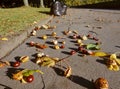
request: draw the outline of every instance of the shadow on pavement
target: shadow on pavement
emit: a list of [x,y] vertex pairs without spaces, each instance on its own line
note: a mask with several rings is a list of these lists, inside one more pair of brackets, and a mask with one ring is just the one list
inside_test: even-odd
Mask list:
[[109,9],[114,10],[120,10],[120,0],[113,0],[115,1],[102,2],[100,3],[90,4],[78,6],[73,6],[73,8],[83,8],[96,9],[107,9],[111,10]]
[[82,86],[89,89],[95,89],[94,84],[93,82],[86,79],[85,78],[74,75],[72,75],[69,79],[73,82]]
[[51,15],[51,13],[47,11],[37,11],[40,13]]
[[62,76],[64,75],[64,71],[61,69],[56,67],[52,67],[56,73],[57,75]]
[[[93,81],[90,81],[82,77],[81,77],[74,75],[70,75],[72,76],[68,78],[68,79],[77,84],[79,84],[79,85],[84,87],[88,89],[95,89]],[[62,76],[63,78],[64,74],[64,71],[61,69],[57,67],[53,67],[53,68],[57,75]]]
[[16,56],[15,59],[16,61],[20,61],[20,56]]
[[114,47],[120,48],[120,46],[116,46]]
[[102,59],[104,60],[100,59],[95,60],[100,63],[105,65],[106,63],[106,59]]
[[8,68],[7,72],[6,70],[6,75],[10,78],[12,78],[13,74],[17,72],[19,71],[17,70],[23,70],[23,68]]
[[3,89],[13,89],[5,85],[1,84],[0,85],[1,86],[6,87]]
[[96,61],[102,64],[106,65],[109,58],[109,56],[107,57],[108,56],[104,57],[100,57],[103,59],[97,59]]
[[70,52],[65,51],[61,51],[61,53],[68,55],[71,55]]

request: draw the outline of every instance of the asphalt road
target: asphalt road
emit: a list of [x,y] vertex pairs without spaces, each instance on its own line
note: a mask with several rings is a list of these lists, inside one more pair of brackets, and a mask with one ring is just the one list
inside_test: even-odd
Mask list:
[[[93,32],[93,35],[98,38],[102,42],[101,46],[101,50],[98,51],[103,51],[108,53],[112,53],[120,51],[120,11],[116,10],[109,10],[89,9],[81,9],[77,8],[79,9],[69,9],[66,16],[53,18],[48,24],[51,26],[56,26],[56,29],[52,30],[46,30],[42,29],[37,31],[37,35],[36,36],[32,36],[24,41],[20,46],[15,49],[8,55],[3,59],[3,61],[8,60],[6,61],[14,62],[20,57],[26,55],[30,57],[30,61],[23,63],[17,68],[15,68],[11,66],[7,66],[3,68],[1,68],[0,77],[0,89],[94,89],[93,85],[92,80],[96,80],[97,78],[102,77],[108,80],[109,85],[109,89],[120,89],[120,71],[112,71],[108,70],[107,66],[106,66],[103,58],[91,56],[88,55],[84,57],[81,57],[81,55],[79,52],[71,56],[70,56],[69,52],[72,50],[76,50],[79,46],[76,46],[76,39],[72,39],[71,36],[64,36],[62,32],[69,29],[70,30],[76,30],[81,36],[86,35],[91,32]],[[35,58],[35,54],[39,52],[39,51],[43,52],[48,55],[52,57],[64,58],[65,57],[69,56],[71,57],[65,59],[72,69],[72,74],[70,78],[65,78],[67,77],[62,76],[63,71],[63,69],[64,71],[66,66],[64,61],[60,64],[52,68],[42,67],[34,63]],[[27,69],[39,69],[45,73],[41,75],[37,73],[34,74],[34,79],[33,83],[23,84],[19,81],[11,79],[10,76],[13,71],[20,68]],[[66,42],[65,47],[64,49],[55,50],[53,47],[53,44],[51,44],[51,41],[55,39],[51,38],[44,40],[40,38],[44,35],[49,35],[53,32],[57,32],[57,36],[63,37],[63,39],[58,39],[59,45],[61,45],[61,42],[64,41]],[[48,45],[48,48],[44,49],[39,49],[35,47],[29,47],[28,43],[31,41],[38,42],[40,42],[39,43]],[[83,41],[86,43],[95,42],[95,41],[88,39],[90,40]],[[20,37],[18,40],[21,39]]]

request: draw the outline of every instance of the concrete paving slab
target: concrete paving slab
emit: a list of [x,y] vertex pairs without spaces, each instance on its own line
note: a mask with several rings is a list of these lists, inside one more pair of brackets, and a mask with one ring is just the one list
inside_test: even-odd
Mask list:
[[[104,59],[102,58],[90,56],[82,57],[81,57],[79,52],[72,56],[68,53],[72,50],[74,50],[78,48],[78,47],[75,42],[76,40],[62,34],[63,30],[77,30],[80,35],[86,35],[91,31],[95,33],[94,35],[99,38],[102,43],[100,52],[101,51],[108,52],[108,53],[112,53],[116,52],[120,50],[120,43],[119,39],[120,35],[120,25],[119,27],[120,21],[120,11],[112,10],[108,10],[80,9],[81,8],[77,9],[71,8],[73,9],[68,9],[68,12],[66,16],[60,17],[56,17],[49,23],[52,27],[54,24],[57,28],[53,30],[41,30],[37,31],[37,35],[31,37],[27,39],[18,47],[3,59],[3,61],[6,60],[14,62],[14,60],[15,62],[17,57],[20,57],[24,55],[28,55],[30,57],[31,61],[24,63],[23,63],[17,68],[38,69],[39,69],[45,73],[43,75],[35,74],[35,80],[31,83],[27,84],[23,84],[18,81],[10,79],[9,75],[15,68],[9,66],[2,68],[1,67],[0,77],[1,81],[0,82],[0,89],[6,89],[4,88],[13,89],[94,89],[93,85],[92,80],[96,80],[97,78],[102,77],[108,80],[109,84],[109,89],[119,89],[120,85],[120,71],[117,72],[108,70],[108,69],[104,62]],[[70,78],[66,78],[63,76],[61,74],[66,66],[64,62],[62,62],[62,66],[57,65],[53,68],[41,67],[33,62],[32,60],[36,59],[35,58],[35,54],[39,52],[39,51],[43,52],[48,55],[52,57],[56,57],[63,58],[69,56],[70,56],[69,58],[65,59],[72,69],[72,74]],[[53,45],[49,43],[53,40],[53,38],[49,38],[45,40],[41,39],[41,35],[42,36],[46,34],[48,35],[52,33],[52,32],[56,32],[58,36],[61,36],[66,38],[64,39],[58,39],[59,42],[66,41],[65,48],[63,49],[56,50],[51,47]],[[38,49],[34,47],[29,47],[29,45],[26,45],[31,41],[43,43],[43,44],[46,43],[49,47],[43,50],[44,49]],[[95,42],[91,40],[87,40],[89,41],[85,41],[85,43],[90,42]],[[61,45],[61,43],[58,44]],[[7,71],[8,73],[5,72]]]

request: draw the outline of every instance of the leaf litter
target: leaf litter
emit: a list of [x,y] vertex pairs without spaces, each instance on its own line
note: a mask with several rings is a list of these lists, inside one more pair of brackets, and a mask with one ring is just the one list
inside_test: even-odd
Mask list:
[[[76,52],[75,53],[79,52],[83,55],[89,55],[95,57],[93,56],[102,57],[107,57],[108,59],[106,60],[106,64],[109,70],[118,71],[119,71],[120,61],[120,57],[119,59],[115,53],[111,54],[109,54],[105,52],[100,51],[96,51],[96,50],[100,50],[102,48],[100,48],[99,39],[98,39],[94,37],[90,35],[92,34],[85,35],[81,36],[76,30],[65,30],[64,32],[63,30],[63,34],[67,37],[72,35],[70,34],[75,34],[73,35],[72,36],[73,40],[76,39],[77,39],[78,47],[77,51],[75,50]],[[71,57],[72,55],[69,56],[61,59],[59,58],[50,57],[46,55],[43,53],[38,53],[35,59],[36,60],[36,64],[40,65],[41,66],[53,67],[56,66],[57,63],[61,61],[65,61],[64,59]],[[25,79],[24,78],[25,76],[29,76],[34,74],[36,72],[40,72],[38,73],[42,74],[44,73],[40,70],[33,70],[24,69],[24,70],[20,71],[22,70],[17,70],[16,73],[14,73],[12,77],[14,80],[18,80],[22,82],[23,83],[27,83]],[[40,26],[36,26],[33,31],[29,34],[31,34],[31,36],[36,36],[37,32],[37,30],[43,29],[47,30],[48,29],[54,29],[57,27],[55,26],[51,26],[47,24]],[[64,75],[62,76],[69,77],[72,75],[72,69],[69,64],[66,64],[66,68],[64,72]],[[37,48],[44,49],[49,47],[45,44],[42,44],[33,42],[33,44],[29,43],[30,46],[33,46]],[[30,60],[28,56],[22,56],[20,59],[20,60],[22,63],[26,62]],[[9,65],[10,67],[10,63],[8,62],[2,62],[1,60],[0,65],[0,67],[5,67],[3,66]],[[88,40],[93,40],[97,43],[94,43],[84,44],[83,41],[87,41]],[[55,41],[53,41],[54,46],[55,44],[55,49],[59,49],[58,42],[57,43],[58,38],[55,43]],[[51,36],[56,37],[56,32],[52,32]],[[97,82],[99,80],[96,80],[96,81],[95,83],[97,88],[99,84],[98,83],[100,82]],[[47,37],[45,34],[42,38],[44,39],[42,40],[46,40],[47,38]],[[1,39],[7,41],[8,39],[4,37],[4,38]],[[102,29],[102,27],[97,27],[98,29]],[[85,27],[90,27],[90,25],[89,25]],[[65,41],[63,41],[63,44],[65,44]],[[100,20],[95,20],[98,21],[102,21]],[[109,87],[105,88],[107,89]],[[102,82],[103,84],[103,81]]]

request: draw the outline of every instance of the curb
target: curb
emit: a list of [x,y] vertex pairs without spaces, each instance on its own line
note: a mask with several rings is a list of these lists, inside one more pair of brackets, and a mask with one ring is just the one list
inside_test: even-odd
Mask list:
[[[29,34],[34,28],[34,26],[28,28],[27,29],[17,36],[16,36],[13,38],[7,41],[2,41],[2,44],[0,41],[0,52],[1,50],[0,55],[0,60],[4,58],[6,56],[21,44],[27,39]],[[47,23],[52,19],[53,19],[53,16],[51,16],[39,22],[37,25],[40,26]]]

